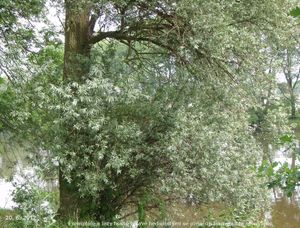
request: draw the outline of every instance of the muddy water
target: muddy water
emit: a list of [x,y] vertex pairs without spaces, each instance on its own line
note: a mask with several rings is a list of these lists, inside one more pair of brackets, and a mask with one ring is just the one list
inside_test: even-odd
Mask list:
[[272,224],[277,228],[299,228],[300,226],[300,209],[299,205],[289,202],[291,201],[285,198],[284,198],[277,200],[273,207],[272,216]]
[[[272,209],[269,220],[273,227],[278,228],[300,228],[300,188],[298,187],[295,192],[293,198],[287,198],[280,189],[274,189],[271,193],[273,203]],[[285,147],[276,151],[272,160],[278,162],[282,164],[286,162],[291,166],[292,161],[292,157],[290,153],[286,152]],[[295,163],[298,165],[300,164],[299,158]],[[299,142],[297,142],[297,146],[299,149]],[[296,138],[300,138],[298,133]]]

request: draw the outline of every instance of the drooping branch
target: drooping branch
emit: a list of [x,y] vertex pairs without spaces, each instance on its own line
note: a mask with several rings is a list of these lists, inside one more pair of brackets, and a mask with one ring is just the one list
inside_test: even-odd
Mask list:
[[[95,44],[105,39],[115,39],[119,41],[135,42],[141,42],[145,41],[165,49],[174,53],[177,48],[184,42],[183,36],[188,30],[187,22],[176,14],[174,10],[171,6],[160,5],[159,3],[147,2],[142,2],[131,0],[126,4],[107,6],[107,9],[115,8],[118,12],[114,16],[118,25],[116,29],[112,31],[102,31],[100,30],[94,35],[90,32],[89,45]],[[90,18],[90,31],[95,28],[96,14],[93,14]],[[95,11],[101,10],[99,9]]]

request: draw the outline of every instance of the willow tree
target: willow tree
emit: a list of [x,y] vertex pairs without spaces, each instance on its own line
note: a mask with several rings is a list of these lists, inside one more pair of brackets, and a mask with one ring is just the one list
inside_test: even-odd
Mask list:
[[[60,216],[67,219],[76,217],[81,220],[91,218],[100,221],[110,221],[120,214],[126,203],[134,202],[140,206],[145,193],[155,194],[165,192],[169,195],[193,195],[198,202],[224,202],[231,207],[237,207],[246,214],[264,204],[260,190],[253,185],[257,179],[252,169],[258,161],[259,149],[255,144],[248,126],[248,108],[256,105],[251,96],[256,84],[265,77],[264,70],[260,63],[268,58],[263,55],[264,38],[285,27],[288,20],[289,1],[259,1],[261,0],[227,1],[153,1],[133,0],[127,1],[65,0],[63,7],[65,12],[65,31],[63,84],[45,84],[33,83],[31,94],[26,94],[34,105],[25,105],[26,118],[38,123],[30,133],[36,136],[40,147],[50,151],[59,164]],[[113,49],[103,47],[115,44],[124,51],[115,58]]]
[[[73,82],[84,83],[88,77],[90,69],[90,56],[92,46],[106,39],[115,39],[128,45],[129,51],[134,50],[134,42],[142,42],[148,45],[154,45],[164,49],[165,52],[180,56],[177,47],[184,44],[184,37],[188,35],[189,31],[187,21],[176,13],[176,3],[165,3],[137,1],[109,1],[105,2],[89,1],[65,1],[66,18],[65,19],[65,46],[64,69],[64,80],[67,82]],[[90,198],[80,198],[78,194],[76,181],[74,180],[69,184],[64,177],[64,172],[62,167],[60,173],[60,214],[67,217],[73,217],[75,211],[83,212],[84,205],[89,206]],[[119,192],[113,193],[111,187],[106,187],[101,191],[98,197],[100,200],[98,208],[92,208],[99,211],[98,219],[103,220],[111,220],[113,216],[117,213],[119,207],[118,202],[113,202],[121,199],[114,199],[113,195]],[[132,179],[133,191],[145,184],[142,180],[137,187]],[[97,21],[100,27],[99,31],[94,31]],[[129,191],[124,195],[134,193]],[[180,57],[179,61],[183,61],[183,57]],[[117,28],[114,30],[109,30],[112,28]]]
[[[128,46],[128,56],[132,53],[141,54],[135,47],[137,43],[156,48],[174,58],[176,63],[188,69],[200,78],[213,82],[221,77],[225,80],[232,80],[232,84],[237,80],[244,80],[240,73],[247,67],[257,67],[255,59],[259,50],[262,34],[266,35],[276,25],[280,27],[279,20],[283,24],[285,20],[285,1],[228,1],[224,2],[204,1],[121,1],[79,1],[65,0],[65,41],[64,78],[65,82],[76,82],[80,84],[85,83],[90,76],[90,57],[93,46],[105,40],[109,41],[116,40]],[[84,205],[89,205],[90,197],[78,197],[78,180],[71,175],[71,180],[69,184],[65,175],[65,167],[61,163],[60,172],[60,211],[61,215],[69,217],[76,211],[83,211]],[[115,214],[114,208],[108,208],[108,204],[113,204],[113,194],[111,188],[104,188],[99,194],[100,215],[99,219],[111,219],[105,213]],[[68,140],[77,140],[72,135],[72,129],[68,129],[70,136]],[[74,85],[73,94],[78,93],[78,88]],[[77,156],[81,156],[79,150]],[[104,158],[102,162],[106,163]]]

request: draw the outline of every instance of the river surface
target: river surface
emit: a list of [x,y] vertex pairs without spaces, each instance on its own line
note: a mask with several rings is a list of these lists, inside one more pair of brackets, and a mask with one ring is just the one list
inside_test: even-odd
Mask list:
[[[279,189],[275,189],[271,194],[272,195],[273,203],[271,215],[271,222],[275,228],[300,228],[300,188],[297,187],[293,197],[293,199],[287,198]],[[282,164],[286,162],[291,165],[292,159],[291,154],[285,152],[284,153],[285,149],[281,149],[276,152],[273,160]],[[296,164],[299,165],[299,160],[296,160]],[[298,147],[299,149],[299,143],[297,143]]]
[[[25,153],[15,148],[9,154],[5,153],[0,154],[0,208],[13,209],[16,205],[13,201],[11,194],[15,188],[12,182],[17,182],[19,183],[26,182],[26,176],[31,176],[29,177],[34,178],[34,174],[33,169],[25,165],[25,157],[21,155]],[[298,188],[294,197],[294,200],[289,199],[284,196],[280,190],[276,189],[270,192],[273,202],[272,207],[272,211],[266,214],[266,216],[272,226],[278,228],[300,228],[300,189]],[[274,156],[273,161],[276,161],[282,163],[286,162],[291,163],[291,156],[282,150],[277,151]],[[0,152],[4,150],[12,150],[12,148],[0,148]],[[0,145],[1,147],[1,140]]]

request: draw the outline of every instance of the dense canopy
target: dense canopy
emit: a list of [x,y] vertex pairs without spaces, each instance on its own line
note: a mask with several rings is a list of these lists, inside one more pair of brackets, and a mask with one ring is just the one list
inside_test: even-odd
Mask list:
[[[275,78],[278,67],[277,62],[273,61],[276,45],[284,40],[288,34],[287,27],[297,23],[289,13],[294,6],[294,1],[282,0],[211,0],[155,1],[133,0],[128,1],[88,0],[43,1],[33,0],[29,1],[1,1],[0,6],[0,20],[1,84],[7,84],[8,88],[0,92],[0,126],[15,137],[23,138],[32,145],[30,158],[43,178],[52,177],[59,179],[59,206],[56,219],[71,219],[99,221],[116,221],[136,211],[140,221],[145,219],[144,211],[159,207],[170,200],[181,202],[188,198],[197,205],[218,203],[226,207],[229,218],[238,221],[256,221],[268,205],[267,191],[262,186],[266,179],[257,176],[256,168],[266,156],[266,141],[275,144],[280,135],[290,133],[286,117],[277,99]],[[46,19],[43,25],[48,29],[38,31],[36,23],[49,7],[64,15],[64,41],[59,41],[60,34],[52,31]],[[23,208],[23,217],[32,215],[32,210]],[[27,200],[17,197],[22,204]]]

